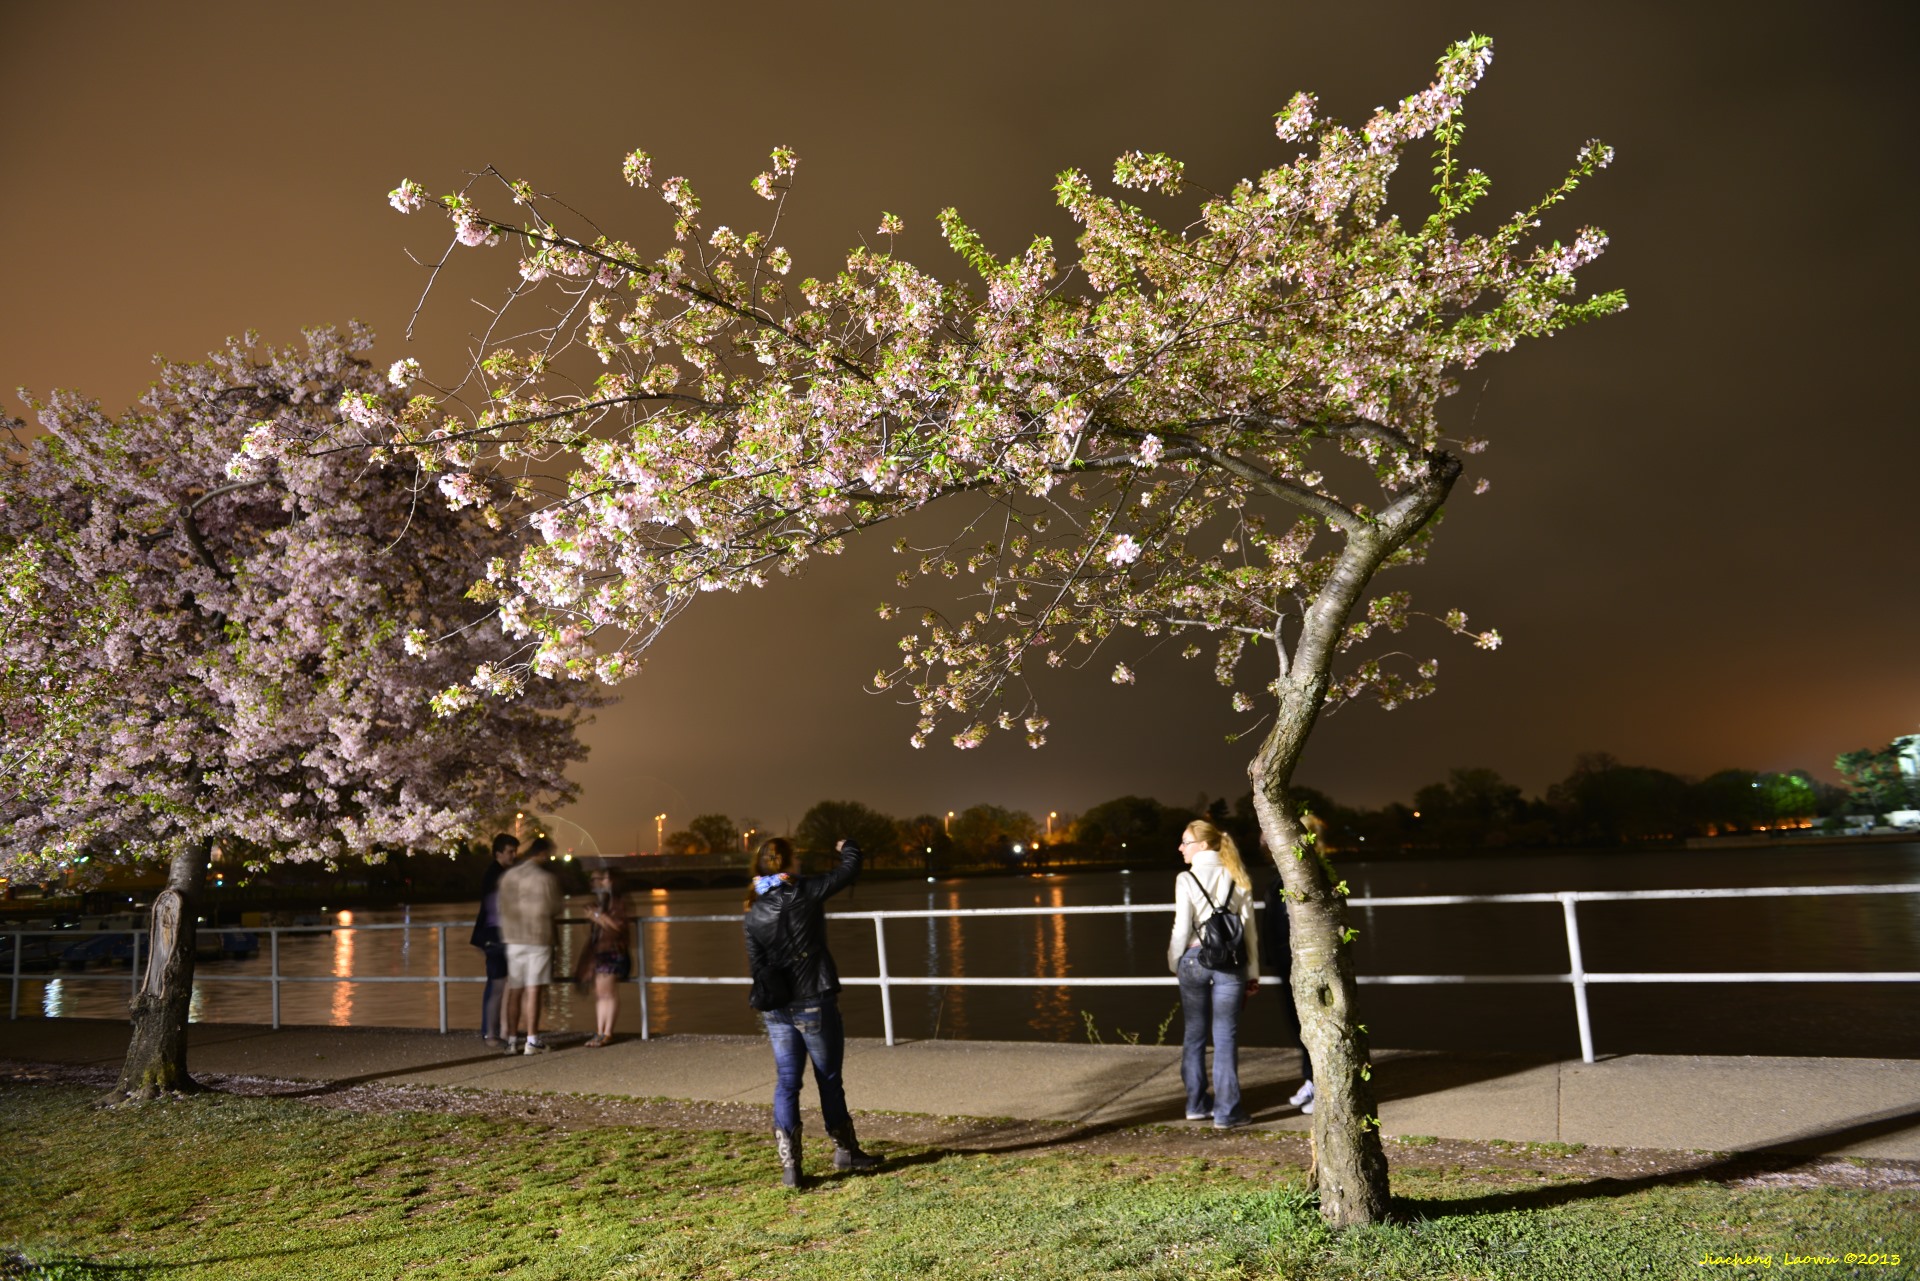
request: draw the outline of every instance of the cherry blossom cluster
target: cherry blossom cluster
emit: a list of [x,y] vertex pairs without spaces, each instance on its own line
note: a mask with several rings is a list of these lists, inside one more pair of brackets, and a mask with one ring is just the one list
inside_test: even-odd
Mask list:
[[31,441],[12,434],[0,474],[0,702],[0,860],[29,867],[79,857],[157,858],[210,839],[255,862],[445,848],[505,807],[568,795],[565,767],[582,754],[574,733],[579,687],[539,677],[516,677],[517,703],[480,702],[449,718],[435,714],[434,693],[511,652],[496,623],[463,596],[492,560],[512,554],[509,537],[433,499],[410,459],[370,463],[363,451],[326,453],[313,445],[404,411],[399,391],[361,358],[371,335],[314,330],[300,348],[262,349],[250,335],[197,364],[165,363],[142,405],[118,418],[68,392],[35,406],[45,434]]
[[[1028,669],[1107,663],[1115,683],[1133,684],[1142,652],[1164,644],[1191,658],[1209,653],[1236,709],[1253,710],[1305,671],[1329,706],[1368,692],[1390,706],[1430,691],[1437,666],[1368,648],[1415,615],[1404,592],[1365,599],[1374,570],[1419,562],[1463,463],[1445,435],[1441,410],[1465,371],[1517,344],[1623,308],[1619,293],[1580,296],[1575,278],[1606,246],[1598,230],[1540,244],[1545,216],[1612,155],[1597,143],[1581,147],[1566,180],[1529,208],[1471,230],[1488,181],[1459,165],[1464,102],[1487,69],[1492,45],[1477,36],[1449,49],[1432,84],[1355,127],[1322,117],[1312,95],[1297,95],[1275,119],[1284,155],[1271,169],[1199,199],[1185,222],[1163,223],[1153,211],[1202,190],[1176,158],[1130,151],[1112,174],[1152,206],[1102,193],[1084,172],[1061,173],[1054,195],[1080,229],[1069,261],[1044,236],[1002,258],[952,209],[938,227],[970,278],[946,279],[896,253],[905,225],[893,214],[831,274],[796,281],[778,230],[798,162],[784,147],[749,187],[774,205],[764,230],[707,224],[701,197],[640,150],[625,158],[624,176],[668,205],[675,239],[657,256],[572,224],[564,208],[492,169],[438,200],[406,181],[390,197],[401,211],[440,209],[458,246],[506,240],[521,251],[506,310],[467,377],[403,403],[369,393],[341,406],[343,438],[415,458],[449,502],[532,537],[475,588],[529,655],[449,688],[449,708],[540,676],[610,679],[631,672],[659,632],[704,591],[750,589],[840,550],[846,538],[948,499],[953,538],[901,551],[900,587],[928,603],[881,607],[915,622],[875,681],[917,710],[916,746],[942,734],[966,749],[1000,728],[1045,741]],[[1410,146],[1431,144],[1436,212],[1415,226],[1385,213],[1389,183]],[[496,218],[481,211],[491,183],[522,212]],[[535,461],[562,473],[551,485],[529,481]]]

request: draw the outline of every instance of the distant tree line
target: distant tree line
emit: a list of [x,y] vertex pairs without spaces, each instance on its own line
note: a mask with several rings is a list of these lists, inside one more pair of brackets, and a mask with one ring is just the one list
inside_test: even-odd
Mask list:
[[1570,774],[1533,799],[1488,768],[1456,768],[1443,780],[1418,789],[1410,804],[1392,803],[1378,809],[1350,808],[1310,789],[1300,789],[1303,802],[1328,825],[1324,838],[1333,848],[1410,849],[1414,848],[1608,846],[1676,841],[1691,837],[1809,827],[1841,828],[1847,815],[1875,815],[1920,806],[1920,788],[1913,771],[1911,740],[1897,740],[1890,747],[1843,754],[1835,762],[1847,785],[1826,784],[1802,770],[1772,773],[1731,767],[1702,778],[1689,778],[1653,767],[1627,764],[1602,751],[1579,755]]
[[[1397,802],[1375,809],[1346,806],[1313,788],[1295,788],[1294,797],[1325,826],[1323,838],[1331,848],[1348,851],[1626,845],[1678,841],[1687,837],[1841,824],[1843,817],[1920,807],[1913,738],[1881,748],[1844,753],[1835,762],[1848,785],[1828,785],[1802,770],[1768,772],[1731,768],[1697,779],[1622,761],[1604,752],[1582,753],[1567,776],[1532,798],[1488,767],[1457,768],[1415,792],[1410,804]],[[1185,825],[1203,817],[1229,832],[1250,853],[1259,847],[1258,822],[1248,792],[1234,801],[1202,795],[1184,807],[1141,796],[1121,796],[1048,822],[1025,812],[983,803],[954,813],[895,818],[856,800],[822,801],[808,810],[790,835],[805,856],[824,860],[843,836],[857,839],[875,866],[944,868],[1001,865],[1041,866],[1172,857]],[[741,852],[766,834],[719,814],[708,814],[666,837],[663,852],[681,854]]]

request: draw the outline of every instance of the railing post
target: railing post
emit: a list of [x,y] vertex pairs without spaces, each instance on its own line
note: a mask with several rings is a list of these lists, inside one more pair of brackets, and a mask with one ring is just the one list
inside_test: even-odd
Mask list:
[[635,937],[635,980],[638,986],[640,1018],[640,1036],[643,1041],[650,1040],[649,988],[644,928],[648,921],[643,917],[636,917],[634,921]]
[[895,1042],[893,1012],[891,1001],[888,960],[883,917],[874,916],[875,926],[879,984],[882,1004],[885,1039],[886,1046],[893,1047]]
[[442,1035],[447,1034],[449,1025],[448,1008],[446,934],[446,925],[435,925],[437,945],[437,971],[439,1030]]
[[281,1006],[280,941],[278,926],[269,926],[270,941],[271,979],[270,985],[271,995],[271,1021],[273,1030],[279,1030],[281,1026],[282,1012]]
[[1563,892],[1558,895],[1563,908],[1569,959],[1569,974],[1574,996],[1583,1061],[1592,1064],[1595,1059],[1583,958],[1576,915],[1578,892]]

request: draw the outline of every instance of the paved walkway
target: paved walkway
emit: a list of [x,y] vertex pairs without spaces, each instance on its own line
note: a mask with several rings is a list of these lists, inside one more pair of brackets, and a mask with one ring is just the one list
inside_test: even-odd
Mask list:
[[[1384,1133],[1475,1140],[1505,1140],[1730,1152],[1774,1151],[1920,1160],[1920,1060],[1629,1055],[1589,1064],[1492,1055],[1379,1051],[1374,1076]],[[552,1054],[506,1057],[489,1050],[472,1033],[197,1024],[190,1030],[190,1065],[197,1072],[331,1082],[430,1085],[509,1092],[567,1093],[751,1104],[772,1096],[771,1055],[760,1037],[674,1036],[585,1050],[578,1035],[558,1038]],[[850,1040],[846,1070],[850,1101],[860,1110],[1114,1126],[1185,1124],[1177,1048],[954,1041],[883,1042]],[[124,1056],[128,1026],[111,1020],[28,1019],[0,1023],[0,1062],[112,1066]],[[1285,1102],[1299,1082],[1297,1052],[1250,1048],[1242,1053],[1242,1084],[1258,1128],[1307,1129],[1311,1121]]]

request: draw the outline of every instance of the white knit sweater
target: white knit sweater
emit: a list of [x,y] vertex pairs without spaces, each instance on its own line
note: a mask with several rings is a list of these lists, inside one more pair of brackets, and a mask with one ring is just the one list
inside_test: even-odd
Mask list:
[[1199,927],[1213,913],[1195,883],[1196,877],[1219,910],[1236,912],[1242,920],[1248,959],[1246,977],[1250,980],[1260,979],[1257,911],[1250,893],[1236,885],[1217,851],[1201,850],[1194,853],[1188,873],[1183,871],[1177,878],[1174,918],[1168,953],[1169,968],[1177,973],[1179,958],[1199,940]]

